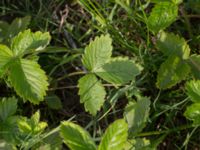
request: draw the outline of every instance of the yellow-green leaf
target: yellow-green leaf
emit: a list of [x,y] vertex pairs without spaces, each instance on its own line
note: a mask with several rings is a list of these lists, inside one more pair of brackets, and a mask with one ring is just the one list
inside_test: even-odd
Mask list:
[[108,127],[105,132],[103,136],[100,144],[98,148],[98,150],[122,150],[124,147],[125,142],[126,144],[128,133],[128,126],[124,119],[120,119],[118,120],[117,120]]
[[60,129],[60,133],[64,140],[64,142],[70,149],[71,150],[96,150],[96,146],[94,142],[87,131],[86,131],[81,127],[80,126],[73,123],[71,122],[65,121],[61,123]]

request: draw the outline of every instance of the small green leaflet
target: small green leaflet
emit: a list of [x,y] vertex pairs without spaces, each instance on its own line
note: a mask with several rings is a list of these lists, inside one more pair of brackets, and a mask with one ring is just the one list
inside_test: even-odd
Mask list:
[[185,40],[184,38],[179,37],[179,36],[172,33],[162,32],[160,34],[159,32],[159,37],[157,42],[157,46],[159,50],[163,52],[166,56],[176,55],[183,59],[188,59],[190,54],[190,50],[189,46]]
[[48,45],[50,40],[50,36],[48,32],[43,33],[39,31],[34,33],[33,33],[29,30],[25,30],[24,32],[20,32],[16,37],[15,36],[11,42],[11,48],[15,56],[22,56],[29,53],[38,51],[43,49]]
[[32,115],[30,119],[25,117],[20,117],[22,118],[18,119],[17,123],[19,130],[21,133],[22,134],[26,135],[26,136],[30,135],[28,136],[35,134],[35,135],[42,132],[47,126],[48,126],[46,122],[40,122],[40,113],[38,110],[36,113]]
[[84,56],[83,54],[82,60],[83,64],[89,71],[93,71],[99,68],[104,64],[109,61],[110,58],[112,54],[112,40],[109,35],[101,35],[100,37],[96,37],[94,41],[90,42],[90,43],[85,49]]
[[188,58],[188,63],[190,66],[192,75],[197,79],[200,79],[200,55],[191,55],[189,59]]
[[198,102],[199,104],[200,100],[200,80],[192,80],[188,82],[187,82],[186,86],[187,94],[193,102]]
[[9,117],[15,114],[17,109],[17,99],[15,97],[11,97],[9,98],[2,98],[0,101],[0,122],[3,121],[4,121]]
[[184,115],[187,119],[192,120],[194,125],[200,125],[200,103],[195,103],[187,107],[186,111],[185,111]]
[[105,132],[103,136],[100,144],[98,148],[98,150],[122,150],[124,148],[124,144],[126,143],[128,135],[128,126],[124,119],[120,119],[118,120],[117,120],[108,127]]
[[28,60],[24,59],[17,59],[19,60],[15,60],[10,66],[10,69],[9,78],[13,87],[14,87],[18,95],[22,97],[24,100],[28,100],[33,103],[35,104],[39,104],[40,101],[43,101],[45,94],[46,96],[46,91],[48,87],[47,76],[46,76],[44,71],[40,68],[39,64],[33,61]]
[[171,2],[159,2],[161,3],[157,3],[153,9],[148,19],[148,26],[149,28],[152,32],[157,34],[160,30],[164,30],[166,28],[172,23],[176,20],[176,18],[178,15],[178,6],[175,4]]
[[79,88],[79,96],[80,94],[81,103],[84,103],[85,110],[88,111],[89,111],[90,114],[95,115],[96,115],[97,112],[101,107],[103,105],[106,93],[104,88],[100,81],[99,82],[95,75],[91,74],[87,74],[89,75],[86,75],[80,79],[79,80],[78,86]]
[[60,129],[60,133],[64,140],[64,143],[72,150],[96,150],[96,146],[92,139],[87,131],[86,131],[81,127],[71,122],[65,121],[61,123]]
[[150,106],[150,102],[149,98],[145,97],[141,97],[137,102],[132,102],[130,101],[127,106],[126,106],[124,115],[129,127],[129,136],[132,137],[136,135],[138,133],[142,131],[142,130],[145,126],[147,120],[149,116]]
[[136,63],[132,61],[127,58],[124,58],[119,57],[111,59],[108,63],[104,64],[101,68],[97,69],[95,73],[100,77],[106,81],[115,84],[123,84],[128,82],[134,79],[134,77],[138,75],[140,72],[141,68],[140,66],[135,64]]
[[169,88],[175,85],[181,81],[181,80],[185,79],[189,72],[190,72],[190,68],[187,63],[177,56],[173,55],[172,55],[162,64],[161,65],[158,72],[157,78],[157,82],[156,84],[159,89],[164,89]]

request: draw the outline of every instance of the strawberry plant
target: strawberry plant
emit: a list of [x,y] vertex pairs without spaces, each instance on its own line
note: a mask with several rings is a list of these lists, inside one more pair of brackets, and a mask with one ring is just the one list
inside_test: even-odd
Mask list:
[[84,0],[75,1],[49,0],[32,1],[28,0],[24,3],[10,0],[2,0],[0,4],[0,90],[0,149],[11,150],[69,150],[145,150],[168,149],[200,149],[199,143],[200,107],[200,50],[199,5],[199,0],[184,1],[180,0],[122,0],[106,1]]

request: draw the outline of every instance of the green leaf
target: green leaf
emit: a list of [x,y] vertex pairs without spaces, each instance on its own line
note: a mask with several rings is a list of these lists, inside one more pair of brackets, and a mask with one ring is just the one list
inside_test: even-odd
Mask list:
[[48,32],[43,33],[39,31],[33,33],[29,30],[24,30],[26,31],[20,32],[16,37],[15,36],[11,42],[11,48],[15,56],[22,56],[28,53],[30,53],[34,51],[38,51],[44,49],[49,43],[51,38]]
[[175,85],[181,81],[185,79],[190,71],[190,69],[187,63],[183,60],[182,60],[178,56],[172,55],[162,64],[158,72],[157,79],[157,83],[156,83],[158,88],[163,89],[169,88]]
[[54,95],[50,95],[46,97],[45,98],[45,99],[49,108],[54,109],[61,109],[62,108],[62,104],[60,98],[58,96]]
[[126,144],[128,133],[128,126],[124,119],[120,119],[118,120],[117,120],[108,127],[105,132],[102,138],[102,140],[98,148],[98,150],[122,150],[124,146],[125,142]]
[[96,146],[92,139],[87,131],[86,131],[81,127],[71,122],[65,121],[61,123],[60,129],[60,133],[64,140],[64,143],[72,150],[96,150]]
[[12,97],[8,98],[2,98],[2,100],[0,100],[0,120],[3,121],[4,121],[9,117],[15,114],[17,109],[17,99],[15,97]]
[[200,55],[194,55],[190,56],[190,57],[188,61],[189,64],[191,69],[191,72],[196,79],[200,79]]
[[131,140],[127,141],[125,145],[124,150],[153,150],[153,148],[150,148],[150,141],[148,139],[144,138],[138,138]]
[[30,22],[31,18],[30,16],[27,16],[23,18],[17,18],[13,20],[8,29],[7,36],[6,34],[7,38],[11,38],[15,36],[20,32],[25,30],[28,26]]
[[108,82],[115,84],[123,84],[128,82],[132,80],[140,73],[141,67],[135,64],[136,63],[132,61],[127,58],[122,58],[118,57],[120,58],[114,58],[110,61],[102,66],[102,67],[96,70],[95,73],[100,77]]
[[150,30],[154,33],[158,33],[160,30],[164,30],[166,28],[172,23],[176,20],[176,18],[178,15],[178,6],[175,4],[171,2],[159,2],[161,3],[157,3],[153,9],[148,19],[148,26]]
[[3,45],[0,44],[0,69],[2,69],[5,65],[9,63],[13,56],[13,53],[12,52],[7,46]]
[[184,115],[187,119],[192,120],[194,125],[200,125],[200,103],[195,103],[187,107],[186,111],[185,111]]
[[27,135],[32,135],[40,133],[48,126],[46,122],[40,122],[40,113],[38,110],[36,113],[32,115],[30,119],[25,117],[22,117],[18,120],[17,125],[18,123],[18,127],[21,133]]
[[145,126],[146,123],[149,116],[150,106],[150,102],[149,98],[145,97],[143,97],[136,102],[134,102],[130,101],[128,105],[127,105],[125,109],[125,113],[124,114],[128,124],[129,129],[129,133],[130,137],[132,137],[136,135],[138,133],[142,131]]
[[186,84],[186,86],[187,94],[193,102],[200,102],[200,80],[192,80],[190,81]]
[[109,35],[101,35],[100,37],[96,37],[94,41],[90,42],[90,43],[85,49],[84,56],[83,54],[82,61],[84,66],[90,71],[94,71],[99,68],[104,64],[109,61],[110,58],[112,54],[112,40]]
[[104,88],[100,81],[99,82],[95,75],[91,74],[87,74],[89,75],[86,75],[80,79],[79,80],[78,86],[79,88],[80,102],[83,103],[86,111],[89,111],[90,114],[95,115],[96,115],[97,111],[100,110],[101,106],[103,105],[106,93]]
[[39,104],[40,101],[43,101],[45,94],[46,96],[46,91],[48,87],[47,77],[45,74],[45,73],[36,62],[24,59],[16,59],[15,62],[10,65],[10,69],[9,78],[11,82],[11,84],[14,88],[18,95],[22,97],[24,100],[28,100],[33,103],[35,104]]
[[179,36],[172,33],[161,32],[159,35],[158,41],[157,42],[157,46],[159,50],[163,52],[166,56],[175,55],[176,55],[183,59],[188,59],[190,54],[190,49],[187,43],[184,39],[184,38],[179,37]]

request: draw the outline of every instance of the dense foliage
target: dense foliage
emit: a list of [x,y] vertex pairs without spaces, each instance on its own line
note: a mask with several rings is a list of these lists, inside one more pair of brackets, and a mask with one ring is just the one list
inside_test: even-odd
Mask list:
[[10,0],[3,0],[0,4],[1,15],[0,28],[0,83],[1,88],[0,109],[0,149],[11,150],[23,149],[44,150],[58,150],[62,149],[81,150],[142,150],[165,149],[199,149],[200,103],[200,31],[199,20],[200,0],[183,1],[179,0],[113,0],[109,1],[83,0],[72,1],[56,0],[46,0],[34,1],[28,0],[24,3]]

